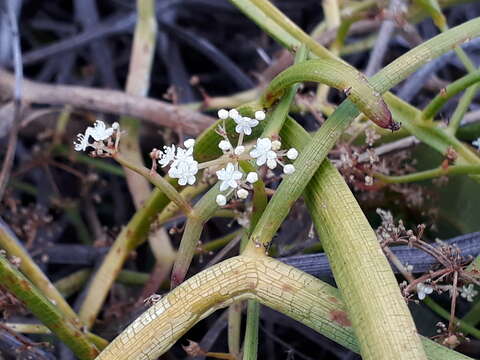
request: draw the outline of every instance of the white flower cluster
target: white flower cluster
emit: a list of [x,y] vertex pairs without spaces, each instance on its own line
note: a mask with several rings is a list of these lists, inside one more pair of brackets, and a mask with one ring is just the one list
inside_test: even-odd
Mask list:
[[[283,169],[283,174],[292,174],[296,168],[291,164],[284,164],[283,159],[295,160],[299,152],[293,148],[286,150],[281,150],[281,141],[267,138],[258,138],[253,145],[243,144],[244,136],[252,135],[252,129],[267,117],[264,111],[256,111],[253,118],[240,115],[238,111],[234,109],[229,111],[222,109],[217,112],[220,120],[232,119],[235,123],[235,131],[238,135],[238,140],[235,148],[230,142],[224,124],[218,128],[218,133],[224,138],[217,144],[224,154],[217,159],[200,164],[194,159],[193,154],[195,139],[189,139],[184,142],[184,148],[173,145],[164,146],[162,150],[153,149],[150,155],[153,161],[151,171],[155,171],[158,162],[162,168],[169,167],[168,174],[171,178],[177,178],[179,185],[193,185],[196,181],[196,175],[200,169],[211,167],[220,168],[216,173],[220,186],[220,192],[224,193],[217,196],[216,200],[218,205],[222,206],[226,205],[228,197],[233,194],[240,199],[246,199],[255,182],[259,180],[259,175],[255,172],[244,173],[239,166],[239,161],[254,160],[258,166],[266,165],[269,169],[274,170],[279,164]],[[97,120],[94,127],[88,127],[84,134],[77,134],[77,140],[74,144],[77,151],[84,151],[90,146],[97,150],[97,155],[112,154],[113,149],[117,150],[120,136],[119,123],[114,123],[109,129],[103,121]],[[115,135],[115,143],[112,142],[112,135]],[[93,143],[89,142],[92,137]]]
[[[239,135],[237,146],[233,147],[227,135],[225,128],[219,127],[218,132],[223,138],[218,145],[225,155],[235,158],[238,160],[254,160],[258,166],[266,165],[270,169],[275,169],[279,163],[283,168],[284,174],[290,174],[295,171],[295,167],[291,164],[284,164],[281,159],[285,157],[291,160],[295,160],[298,155],[298,151],[292,148],[287,151],[281,150],[281,142],[278,140],[272,140],[268,138],[259,138],[249,152],[243,144],[243,135],[251,135],[253,126],[254,127],[267,117],[263,111],[256,111],[254,115],[254,119],[240,115],[237,110],[233,109],[229,111],[222,109],[218,111],[218,119],[225,120],[230,118],[236,123],[235,130]],[[216,172],[218,178],[221,182],[220,189],[222,192],[228,190],[227,195],[219,194],[216,199],[218,205],[222,206],[226,204],[228,196],[235,191],[235,195],[240,199],[244,199],[248,197],[248,190],[258,179],[258,174],[254,172],[244,174],[239,168],[238,163],[229,162],[226,167]],[[246,175],[244,180],[241,179]]]
[[164,151],[157,150],[156,154],[158,161],[162,168],[171,165],[168,171],[168,175],[172,178],[177,178],[179,185],[183,186],[187,184],[192,185],[196,182],[196,175],[198,171],[198,162],[193,159],[193,148],[195,143],[195,139],[189,139],[184,142],[185,149],[179,147],[175,148],[175,145],[171,145],[170,147],[164,146]]
[[[105,123],[97,119],[93,127],[88,126],[84,134],[81,133],[77,134],[77,142],[74,141],[74,149],[77,151],[85,151],[89,147],[102,151],[107,149],[105,146],[104,141],[109,141],[116,130],[117,133],[116,136],[117,143],[114,145],[118,146],[119,132],[119,124],[116,122],[113,123],[111,127],[107,128]],[[90,137],[93,138],[94,142],[90,144]],[[107,148],[110,144],[107,144]]]

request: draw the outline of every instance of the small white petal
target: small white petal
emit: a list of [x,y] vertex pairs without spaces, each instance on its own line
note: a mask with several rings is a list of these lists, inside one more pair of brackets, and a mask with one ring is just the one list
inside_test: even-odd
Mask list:
[[220,109],[218,112],[218,115],[219,119],[225,120],[226,119],[229,117],[229,113],[228,111],[224,109]]
[[248,191],[242,188],[237,191],[237,196],[241,199],[245,199],[247,198],[249,193],[248,192]]
[[219,148],[224,151],[229,151],[232,147],[232,146],[228,140],[221,140],[218,145]]
[[267,162],[267,167],[273,170],[277,165],[277,163],[275,159],[268,159]]
[[298,151],[294,148],[290,148],[287,153],[287,158],[291,160],[295,160],[298,156]]
[[275,140],[273,141],[272,141],[271,145],[271,149],[275,151],[280,150],[281,146],[281,142],[279,140]]
[[216,199],[216,203],[220,206],[222,206],[226,205],[227,200],[225,196],[221,194],[217,195]]
[[266,116],[264,111],[256,111],[255,114],[255,119],[260,121],[264,120]]
[[284,166],[283,172],[286,174],[291,174],[296,171],[295,170],[295,169],[294,165],[290,164],[288,164]]
[[114,122],[112,125],[112,127],[114,130],[118,130],[120,125],[119,124],[118,122]]
[[245,147],[241,145],[239,146],[237,146],[234,151],[235,155],[240,155],[245,151]]
[[258,174],[255,172],[249,172],[247,175],[246,180],[247,182],[252,184],[258,181]]
[[195,140],[191,138],[184,141],[184,146],[188,149],[194,146],[195,142]]
[[232,109],[227,113],[229,113],[229,117],[233,119],[235,119],[239,117],[240,115],[236,109]]

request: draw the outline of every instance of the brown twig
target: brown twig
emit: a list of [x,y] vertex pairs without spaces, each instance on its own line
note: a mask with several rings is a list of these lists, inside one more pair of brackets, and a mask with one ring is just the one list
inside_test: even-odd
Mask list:
[[[96,111],[121,115],[126,115],[143,119],[153,124],[182,130],[186,135],[197,135],[213,123],[214,119],[197,112],[172,105],[161,101],[134,95],[130,95],[120,91],[99,89],[77,86],[53,85],[26,80],[22,81],[22,102],[33,104],[66,105]],[[14,96],[14,77],[7,71],[0,69],[0,100],[11,100]]]

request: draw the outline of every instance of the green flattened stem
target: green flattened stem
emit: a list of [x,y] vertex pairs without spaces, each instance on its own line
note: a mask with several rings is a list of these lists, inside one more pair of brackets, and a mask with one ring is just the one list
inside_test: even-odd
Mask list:
[[[354,233],[355,237],[363,232],[366,247],[369,251],[363,255],[348,253],[352,256],[361,257],[365,267],[363,271],[370,268],[368,263],[375,264],[376,273],[382,280],[376,284],[371,284],[371,274],[363,274],[362,280],[358,279],[359,269],[334,274],[340,289],[353,295],[345,298],[352,322],[360,335],[360,345],[365,359],[379,359],[391,355],[392,349],[397,349],[396,358],[422,359],[424,355],[415,332],[415,327],[399,291],[395,278],[372,231],[353,197],[347,202],[357,205],[357,212],[336,213],[348,219],[352,217],[360,224],[364,221],[361,228]],[[334,113],[313,137],[311,142],[303,149],[295,163],[296,172],[284,178],[251,236],[252,241],[268,244],[287,215],[292,205],[301,194],[325,158],[328,152],[345,129],[358,113],[353,103],[348,100],[341,104]],[[405,54],[379,72],[371,82],[376,91],[383,93],[409,75],[423,64],[449,50],[452,45],[480,35],[480,19],[475,19],[450,30],[431,39]],[[379,283],[387,295],[379,298],[375,303],[356,302],[357,298],[369,299],[377,289]],[[346,184],[341,177],[331,183],[339,189]],[[342,246],[349,246],[350,239],[346,237],[339,237],[344,240]],[[345,190],[337,190],[341,192],[337,199],[347,196]],[[305,141],[304,136],[299,144],[291,144],[301,148]],[[329,217],[330,222],[339,220]],[[323,190],[334,192],[332,188]],[[398,333],[400,327],[403,331]]]
[[78,324],[65,317],[41,292],[16,269],[14,268],[4,256],[0,256],[0,284],[7,290],[24,303],[26,307],[62,341],[68,346],[79,359],[83,360],[94,359],[99,352],[95,346],[87,337]]
[[211,218],[219,207],[215,200],[217,195],[220,194],[219,187],[219,183],[213,187],[196,203],[190,215],[187,219],[181,242],[173,267],[171,278],[171,287],[173,288],[179,285],[184,280],[189,267],[198,245],[205,222]]
[[440,167],[434,169],[423,171],[418,172],[410,174],[397,176],[389,176],[377,173],[373,176],[378,179],[382,182],[387,184],[392,183],[407,183],[427,180],[435,178],[442,176],[453,175],[458,175],[462,174],[466,175],[473,174],[480,175],[480,165],[453,165],[446,168]]
[[[192,326],[218,309],[228,306],[235,301],[253,299],[298,321],[353,351],[359,353],[359,347],[343,302],[337,289],[299,270],[268,257],[255,257],[237,256],[215,265],[190,278],[166,295],[138,318],[126,329],[98,356],[96,360],[138,360],[147,358],[154,359],[166,352]],[[421,339],[430,360],[466,360],[470,358],[440,345],[426,338]],[[392,349],[388,349],[390,356],[381,359],[391,359]],[[406,331],[399,328],[398,332]]]
[[319,82],[343,91],[354,104],[370,119],[381,127],[394,130],[399,128],[398,124],[394,123],[390,112],[386,104],[383,100],[379,93],[374,90],[364,75],[350,66],[336,60],[326,59],[314,59],[293,65],[275,77],[270,83],[262,97],[261,102],[265,107],[269,107],[280,97],[284,94],[285,90],[294,84],[302,82]]

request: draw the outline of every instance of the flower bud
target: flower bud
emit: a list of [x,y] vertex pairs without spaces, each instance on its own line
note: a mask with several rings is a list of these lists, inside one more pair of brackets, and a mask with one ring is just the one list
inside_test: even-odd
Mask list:
[[227,200],[225,196],[221,194],[217,195],[216,199],[216,203],[220,206],[222,206],[226,205]]
[[291,174],[296,171],[295,170],[295,169],[294,165],[290,164],[288,164],[284,166],[283,172],[286,174]]
[[247,182],[252,184],[258,181],[258,174],[255,172],[249,172],[247,175],[246,180]]
[[287,158],[291,160],[295,160],[298,156],[298,151],[294,148],[290,148],[287,153]]

